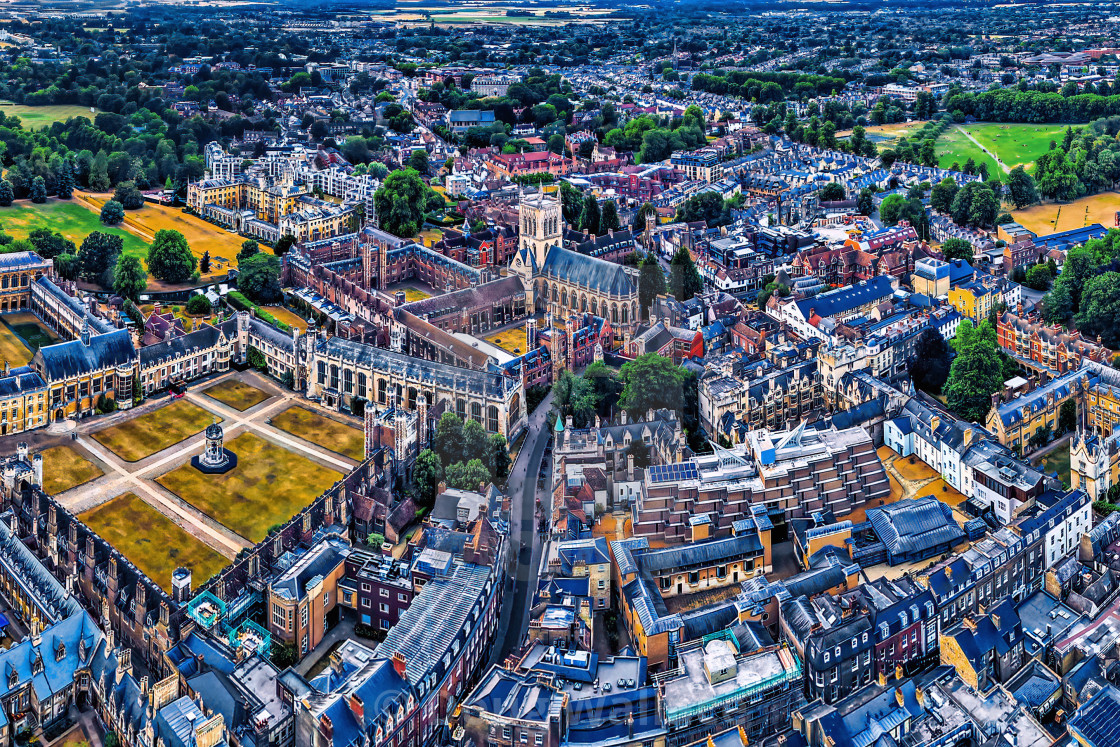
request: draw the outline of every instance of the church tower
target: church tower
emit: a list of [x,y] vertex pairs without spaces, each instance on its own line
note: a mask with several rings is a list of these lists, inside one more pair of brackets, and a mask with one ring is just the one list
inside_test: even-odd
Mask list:
[[562,245],[562,214],[559,197],[551,197],[542,192],[522,198],[519,205],[520,221],[520,248],[532,251],[537,268],[543,267],[549,249]]
[[539,191],[536,195],[522,196],[519,202],[519,248],[510,264],[510,272],[521,277],[526,294],[526,307],[531,310],[536,308],[535,279],[543,267],[550,249],[561,247],[563,226],[561,206],[559,196],[551,197]]

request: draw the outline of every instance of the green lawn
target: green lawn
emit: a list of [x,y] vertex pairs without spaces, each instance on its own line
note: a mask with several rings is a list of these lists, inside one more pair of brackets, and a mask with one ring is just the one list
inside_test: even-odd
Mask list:
[[17,104],[7,101],[0,101],[0,110],[7,116],[16,116],[20,118],[23,129],[31,130],[49,126],[55,122],[64,122],[71,118],[83,116],[92,121],[97,114],[87,107],[68,105],[29,106]]
[[0,320],[8,328],[15,333],[29,346],[32,351],[37,351],[40,347],[53,344],[60,340],[59,336],[47,327],[31,312],[15,312],[6,315]]
[[1034,161],[1047,152],[1051,141],[1061,142],[1064,134],[1065,126],[1060,125],[1011,124],[997,123],[984,123],[964,126],[966,130],[978,141],[992,152],[1010,168],[1020,165],[1033,166]]
[[100,221],[98,214],[74,201],[52,199],[42,204],[34,204],[26,200],[19,201],[8,207],[0,207],[0,229],[18,239],[26,238],[30,231],[43,227],[62,234],[71,240],[79,247],[86,236],[95,231],[99,231],[121,236],[125,254],[132,254],[146,259],[148,244],[137,236],[119,227],[104,226]]
[[1045,455],[1038,466],[1048,475],[1050,475],[1056,472],[1059,478],[1067,485],[1071,485],[1071,463],[1070,450],[1068,445],[1064,445]]
[[94,439],[126,461],[135,462],[165,449],[203,431],[215,419],[212,414],[184,399],[179,399],[150,412],[91,434]]
[[171,575],[176,568],[182,566],[192,570],[192,585],[199,586],[228,564],[227,559],[197,539],[133,493],[126,493],[77,517],[115,547],[136,566],[166,591],[170,590]]
[[158,478],[159,483],[202,512],[253,543],[264,540],[270,527],[289,519],[342,477],[340,473],[320,465],[246,431],[224,445],[238,457],[238,465],[224,474],[212,475],[204,474],[188,463]]
[[937,141],[937,150],[940,167],[949,168],[955,163],[962,168],[969,157],[977,163],[987,162],[990,176],[998,175],[1003,178],[1005,173],[992,158],[966,136],[965,131],[997,157],[1010,169],[1022,164],[1031,171],[1035,160],[1048,151],[1051,140],[1061,141],[1064,131],[1064,125],[1007,124],[1003,123],[977,123],[949,128]]
[[938,165],[943,168],[950,168],[956,165],[957,170],[962,170],[967,160],[971,157],[978,166],[982,163],[987,163],[989,177],[998,176],[1002,178],[1005,174],[995,161],[967,138],[963,132],[955,128],[950,128],[943,133],[936,142],[936,146],[938,157]]

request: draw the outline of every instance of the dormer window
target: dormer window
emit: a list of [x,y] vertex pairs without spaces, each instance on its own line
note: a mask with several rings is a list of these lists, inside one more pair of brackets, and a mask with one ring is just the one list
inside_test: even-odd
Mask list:
[[60,661],[66,657],[66,651],[65,644],[60,642],[56,650],[56,661]]

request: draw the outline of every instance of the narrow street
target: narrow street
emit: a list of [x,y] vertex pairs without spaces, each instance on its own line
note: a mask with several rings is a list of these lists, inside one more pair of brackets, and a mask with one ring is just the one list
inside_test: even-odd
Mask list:
[[[512,568],[503,605],[500,628],[496,636],[491,663],[498,663],[517,646],[528,623],[529,603],[537,582],[541,558],[542,542],[537,532],[535,509],[537,494],[537,477],[550,436],[546,417],[551,409],[552,397],[551,391],[528,419],[526,439],[511,469],[507,492],[511,500],[510,533],[510,556]],[[549,492],[547,483],[541,494],[543,503]]]

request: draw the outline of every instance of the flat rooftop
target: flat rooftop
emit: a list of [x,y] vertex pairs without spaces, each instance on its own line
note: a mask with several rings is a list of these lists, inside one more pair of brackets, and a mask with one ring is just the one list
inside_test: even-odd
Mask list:
[[800,667],[794,655],[786,649],[772,650],[742,657],[734,657],[734,674],[721,682],[712,685],[705,667],[705,661],[718,662],[721,667],[732,659],[728,641],[718,638],[709,641],[702,647],[698,646],[680,652],[680,664],[678,676],[665,680],[663,686],[666,717],[672,719],[689,711],[742,692],[745,696],[753,688],[779,685],[800,675]]

